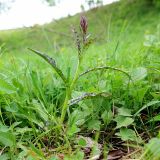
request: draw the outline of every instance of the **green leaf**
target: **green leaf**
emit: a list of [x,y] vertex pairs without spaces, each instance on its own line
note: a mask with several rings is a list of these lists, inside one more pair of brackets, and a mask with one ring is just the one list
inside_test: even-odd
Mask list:
[[84,138],[80,138],[78,141],[78,145],[82,147],[85,147],[87,144],[86,140]]
[[6,111],[14,113],[18,112],[18,107],[16,103],[12,102],[12,103],[6,106],[5,107]]
[[49,160],[58,160],[58,157],[57,159],[54,155],[53,157],[49,158]]
[[44,121],[48,121],[48,115],[47,110],[41,105],[43,104],[41,104],[36,100],[33,99],[32,102],[33,108],[39,115]]
[[160,121],[160,115],[159,115],[152,117],[150,121],[148,122],[156,121],[154,122]]
[[79,110],[80,109],[75,109],[71,114],[68,121],[68,125],[71,126],[74,124],[77,124],[75,125],[79,126],[83,125],[85,121],[85,117],[87,116],[85,112],[84,114],[84,112]]
[[143,67],[139,67],[135,69],[131,74],[132,80],[135,81],[139,81],[144,79],[147,75],[147,69]]
[[91,159],[99,159],[100,155],[101,155],[101,151],[98,145],[99,144],[95,144],[92,149],[91,156],[90,160]]
[[101,114],[102,121],[103,119],[104,124],[108,125],[111,121],[113,118],[113,114],[111,110],[107,111],[104,111],[102,115]]
[[134,121],[132,118],[119,115],[119,116],[116,117],[115,120],[117,123],[116,129],[117,128],[126,127],[132,124]]
[[5,154],[0,155],[0,160],[9,160],[10,158],[8,154],[7,153]]
[[132,95],[134,96],[135,100],[136,101],[140,101],[138,102],[142,103],[145,96],[145,95],[150,87],[149,85],[147,85],[143,86],[141,89],[141,87],[137,88],[134,90],[132,90]]
[[153,156],[151,158],[157,159],[158,160],[160,157],[160,139],[158,138],[152,138],[146,146],[147,149],[150,154],[150,156]]
[[16,127],[22,123],[22,121],[18,122],[14,122],[11,126],[10,124],[10,128],[14,129]]
[[38,117],[37,119],[37,115],[36,117],[35,114],[31,111],[26,114],[26,118],[30,121],[36,124],[40,127],[43,128],[44,126],[44,121],[41,121]]
[[69,102],[70,107],[72,105],[77,104],[81,101],[87,99],[91,99],[97,97],[102,97],[107,98],[111,96],[111,94],[105,92],[102,92],[98,93],[85,93],[79,97],[73,99],[72,98]]
[[137,141],[138,139],[136,135],[135,131],[131,130],[133,129],[122,128],[119,130],[121,131],[115,134],[120,137],[123,141],[131,140],[132,141]]
[[17,90],[12,84],[3,79],[0,79],[0,92],[4,94],[11,94],[16,92]]
[[66,85],[67,82],[67,79],[66,78],[60,69],[58,68],[54,59],[43,53],[42,53],[39,51],[29,48],[28,49],[38,55],[42,58],[49,64],[53,67],[56,72]]
[[27,132],[32,132],[34,130],[32,128],[28,128],[28,127],[21,128],[17,127],[16,130],[17,133],[23,134]]
[[133,116],[131,114],[131,110],[127,108],[121,107],[123,108],[119,108],[118,111],[118,115],[127,116]]
[[26,160],[37,160],[37,156],[35,159],[33,156],[29,155],[29,157],[28,155]]
[[84,152],[80,151],[78,151],[73,155],[65,155],[64,160],[84,160]]
[[78,151],[74,158],[76,160],[84,160],[84,152],[80,151]]
[[89,130],[95,130],[99,131],[100,129],[101,122],[99,120],[93,119],[89,121],[87,125]]
[[67,135],[72,136],[80,131],[80,130],[74,123],[72,126],[68,128],[67,133]]
[[28,153],[25,151],[23,151],[19,153],[18,156],[17,160],[24,160]]
[[88,70],[84,72],[79,75],[79,78],[82,77],[82,76],[87,74],[93,72],[100,70],[111,70],[120,72],[124,74],[130,79],[131,79],[130,75],[126,72],[118,68],[116,68],[108,66],[100,66],[102,67],[97,67],[90,69],[88,69]]
[[15,145],[16,143],[16,139],[15,135],[9,132],[2,132],[1,130],[0,135],[0,141],[4,146],[8,146],[11,147]]
[[159,104],[160,102],[160,101],[152,101],[150,102],[145,105],[134,114],[134,116],[136,116],[143,110],[147,108],[156,104]]
[[10,129],[8,126],[4,125],[0,122],[0,132],[8,132]]
[[33,152],[36,153],[37,156],[43,158],[44,158],[44,155],[42,151],[34,146],[34,144],[30,143],[30,147]]

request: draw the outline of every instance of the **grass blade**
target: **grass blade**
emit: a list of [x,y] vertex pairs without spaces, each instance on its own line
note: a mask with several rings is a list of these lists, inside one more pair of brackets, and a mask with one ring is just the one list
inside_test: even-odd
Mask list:
[[149,107],[156,104],[160,103],[160,101],[152,101],[150,102],[145,105],[134,114],[134,116],[137,116],[140,112],[148,107]]

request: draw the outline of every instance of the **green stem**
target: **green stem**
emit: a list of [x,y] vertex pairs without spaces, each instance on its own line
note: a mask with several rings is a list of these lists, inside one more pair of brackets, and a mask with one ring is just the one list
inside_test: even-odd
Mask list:
[[78,60],[78,64],[77,65],[75,74],[70,86],[71,87],[67,87],[66,91],[66,95],[65,100],[63,104],[61,118],[61,124],[63,124],[66,114],[69,104],[68,103],[71,97],[71,94],[73,90],[77,80],[78,80],[79,72],[80,60]]
[[60,122],[62,126],[65,118],[65,117],[68,106],[69,97],[70,93],[70,89],[68,87],[66,90],[66,95],[63,105],[62,110],[61,119]]
[[76,69],[75,75],[73,79],[70,87],[70,91],[72,92],[72,90],[73,90],[76,83],[78,79],[79,75],[79,68],[81,60],[80,58],[78,61],[78,63]]

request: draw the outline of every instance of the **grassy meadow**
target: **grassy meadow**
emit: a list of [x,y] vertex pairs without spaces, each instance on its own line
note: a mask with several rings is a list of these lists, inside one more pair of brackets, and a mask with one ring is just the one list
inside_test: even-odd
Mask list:
[[[30,160],[82,160],[114,159],[117,155],[117,159],[160,160],[160,135],[159,131],[160,125],[160,114],[159,110],[160,104],[160,10],[143,2],[133,1],[123,1],[93,9],[85,13],[88,23],[88,29],[86,35],[82,28],[80,32],[80,20],[81,14],[64,18],[42,26],[36,25],[32,27],[13,30],[0,31],[0,160],[16,159],[21,160],[25,159]],[[85,41],[81,40],[85,37]]]

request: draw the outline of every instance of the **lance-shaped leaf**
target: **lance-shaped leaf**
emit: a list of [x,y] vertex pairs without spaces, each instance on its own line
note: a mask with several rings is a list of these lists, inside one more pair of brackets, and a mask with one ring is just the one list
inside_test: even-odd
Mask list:
[[39,51],[29,48],[27,48],[41,57],[53,67],[56,72],[61,78],[66,85],[67,81],[64,75],[60,69],[58,68],[54,59],[43,53],[42,53]]
[[111,96],[111,94],[110,93],[102,92],[100,93],[85,93],[79,97],[72,99],[69,101],[69,106],[76,104],[83,100],[88,99],[94,98],[97,97],[102,97],[106,98]]
[[87,73],[93,72],[99,70],[108,70],[109,69],[121,72],[124,73],[131,81],[131,76],[126,72],[120,69],[108,66],[103,66],[101,67],[96,67],[88,70],[84,72],[79,75],[79,78],[83,76],[84,75],[89,74]]

